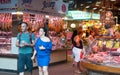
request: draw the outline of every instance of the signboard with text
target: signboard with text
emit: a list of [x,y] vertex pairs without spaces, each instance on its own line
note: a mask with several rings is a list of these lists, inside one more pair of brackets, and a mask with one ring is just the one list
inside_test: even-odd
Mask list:
[[74,10],[76,11],[68,11],[68,12],[67,16],[72,17],[73,20],[83,20],[96,19],[100,19],[100,14],[94,13],[83,11],[78,11]]
[[0,9],[1,11],[0,12],[4,12],[3,11],[5,12],[8,11],[12,12],[13,11],[20,11],[33,12],[38,13],[36,12],[41,13],[49,14],[47,13],[54,14],[66,14],[68,10],[68,4],[63,2],[62,0],[57,0],[59,1],[53,0],[0,0]]
[[60,0],[60,1],[46,0],[19,0],[18,4],[19,2],[19,8],[24,11],[37,11],[35,12],[39,11],[37,12],[49,13],[47,12],[54,14],[54,13],[58,13],[62,12],[60,13],[65,14],[66,13],[68,8],[67,4],[63,2]]
[[12,12],[16,10],[17,6],[18,0],[0,0],[0,12]]
[[18,0],[0,0],[0,8],[15,8],[17,6]]
[[68,11],[68,16],[71,16],[74,20],[77,19],[75,20],[79,19],[77,20],[90,19],[91,17],[91,13],[82,11]]
[[92,15],[92,19],[100,19],[100,14],[93,13]]

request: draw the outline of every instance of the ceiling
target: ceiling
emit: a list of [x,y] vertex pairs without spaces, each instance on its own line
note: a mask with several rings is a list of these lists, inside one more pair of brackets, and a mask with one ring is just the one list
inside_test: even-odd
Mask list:
[[98,12],[106,10],[107,11],[112,11],[114,15],[120,15],[120,0],[67,0],[69,3],[69,10],[79,10],[92,12],[93,10],[95,13],[99,13]]

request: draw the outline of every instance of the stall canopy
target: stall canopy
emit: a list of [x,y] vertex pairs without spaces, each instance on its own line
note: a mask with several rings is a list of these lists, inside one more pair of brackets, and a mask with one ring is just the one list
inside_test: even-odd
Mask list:
[[68,4],[63,2],[61,1],[63,0],[0,0],[0,12],[8,12],[21,11],[26,12],[41,13],[47,14],[50,15],[48,14],[53,15],[65,15],[67,13],[68,9]]

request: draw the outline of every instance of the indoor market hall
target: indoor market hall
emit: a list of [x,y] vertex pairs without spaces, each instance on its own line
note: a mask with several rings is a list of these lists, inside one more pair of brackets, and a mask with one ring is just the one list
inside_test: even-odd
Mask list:
[[0,75],[120,75],[120,0],[0,0]]

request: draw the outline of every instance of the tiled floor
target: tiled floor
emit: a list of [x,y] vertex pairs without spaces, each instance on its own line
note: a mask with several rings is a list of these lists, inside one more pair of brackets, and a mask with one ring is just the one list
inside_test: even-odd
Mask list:
[[[50,65],[48,69],[49,71],[49,75],[86,75],[84,74],[75,73],[74,70],[73,64],[73,60],[71,56],[68,56],[68,61],[66,62],[56,64],[52,65]],[[0,75],[19,75],[16,73],[9,72],[1,71],[0,71]],[[92,73],[92,72],[88,74],[90,75],[117,75],[115,74],[104,74]],[[38,69],[36,68],[34,69],[33,70],[33,75],[40,75],[38,73]],[[25,71],[25,75],[28,75],[27,71],[26,73]]]
[[[74,72],[73,61],[71,56],[68,56],[68,61],[63,63],[56,64],[52,65],[50,65],[48,69],[49,71],[49,75],[84,75],[86,74],[82,74],[76,73]],[[0,75],[19,75],[16,73],[9,72],[1,71],[0,71]],[[103,74],[93,73],[89,73],[89,75],[117,75],[115,74]],[[38,73],[38,69],[36,68],[34,69],[33,70],[33,75],[40,75]],[[26,73],[25,71],[25,75],[28,75],[27,71]]]
[[[79,74],[74,74],[73,69],[73,67],[71,57],[68,61],[68,62],[61,63],[53,65],[50,65],[49,68],[49,75],[81,75]],[[17,73],[6,72],[0,71],[0,75],[17,75]],[[38,69],[37,68],[33,70],[33,75],[38,75]],[[24,74],[27,75],[27,73]]]

